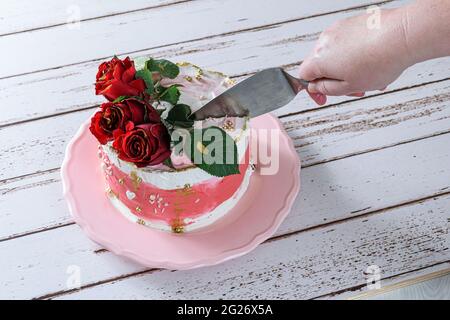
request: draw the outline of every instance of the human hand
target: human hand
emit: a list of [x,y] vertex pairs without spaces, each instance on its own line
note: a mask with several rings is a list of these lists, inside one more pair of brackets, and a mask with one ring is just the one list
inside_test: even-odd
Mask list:
[[312,53],[300,66],[300,78],[310,81],[308,91],[313,99],[320,104],[325,104],[327,95],[333,96],[338,95],[363,96],[366,91],[375,90],[382,90],[400,76],[404,69],[413,64],[413,60],[408,50],[402,15],[402,11],[397,9],[382,10],[379,28],[369,28],[367,22],[369,18],[368,14],[358,16],[339,21],[322,33]]

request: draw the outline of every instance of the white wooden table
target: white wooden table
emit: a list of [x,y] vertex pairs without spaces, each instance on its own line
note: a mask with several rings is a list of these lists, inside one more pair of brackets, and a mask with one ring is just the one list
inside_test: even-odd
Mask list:
[[[372,265],[380,267],[381,287],[387,288],[401,282],[445,274],[450,268],[449,232],[450,206],[450,58],[433,60],[412,67],[384,93],[374,92],[361,99],[344,97],[330,99],[329,104],[319,108],[303,95],[277,113],[294,142],[302,161],[302,189],[290,214],[275,236],[250,254],[218,266],[191,271],[174,272],[144,268],[107,252],[89,240],[72,220],[62,196],[59,170],[67,142],[102,99],[94,95],[92,86],[97,65],[114,54],[135,56],[152,55],[178,61],[188,61],[229,74],[239,81],[263,67],[282,66],[295,73],[300,61],[309,51],[322,30],[336,20],[363,12],[371,3],[387,7],[402,5],[407,1],[343,0],[298,1],[294,0],[136,0],[132,1],[82,0],[1,0],[0,8],[0,298],[47,298],[62,299],[91,298],[252,298],[348,298],[367,293],[367,268]],[[80,270],[81,288],[73,288],[73,278]]]

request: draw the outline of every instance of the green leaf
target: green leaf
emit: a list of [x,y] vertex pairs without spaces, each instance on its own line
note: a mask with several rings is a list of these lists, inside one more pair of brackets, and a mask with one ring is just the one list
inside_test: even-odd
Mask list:
[[163,164],[169,167],[170,168],[174,169],[174,166],[170,157],[169,157],[163,161]]
[[148,69],[144,68],[145,69],[137,70],[136,73],[136,77],[139,78],[143,79],[145,83],[147,88],[146,91],[150,95],[154,93],[154,86],[152,76],[152,74]]
[[130,99],[134,99],[138,100],[143,101],[143,98],[139,96],[120,96],[114,100],[113,103],[119,103],[124,101],[125,100]]
[[161,92],[158,99],[171,103],[172,105],[176,105],[178,101],[180,96],[180,92],[177,86],[178,85],[173,85],[168,88],[162,87],[162,86],[157,89]]
[[169,111],[167,116],[165,120],[170,124],[176,127],[186,128],[190,128],[194,125],[194,121],[188,117],[191,115],[191,109],[188,105],[182,104],[177,104]]
[[238,155],[236,143],[225,131],[218,127],[207,127],[209,128],[191,130],[190,135],[190,148],[187,148],[191,160],[196,166],[210,174],[218,177],[222,177],[235,174],[239,174]]
[[120,96],[114,100],[113,103],[119,103],[129,98],[128,96]]
[[172,79],[176,78],[180,72],[179,67],[175,64],[167,60],[163,59],[158,60],[151,58],[146,63],[146,68],[152,72],[158,72],[160,73],[162,77],[166,77]]

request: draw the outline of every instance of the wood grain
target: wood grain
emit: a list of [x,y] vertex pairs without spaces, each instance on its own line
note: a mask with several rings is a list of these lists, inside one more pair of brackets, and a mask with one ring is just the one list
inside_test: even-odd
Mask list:
[[[20,61],[20,63],[10,63],[3,65],[0,71],[0,78],[29,73],[97,59],[103,59],[112,55],[130,53],[177,43],[187,43],[193,40],[269,25],[350,8],[384,2],[371,0],[353,0],[308,2],[299,7],[295,1],[285,1],[281,7],[277,2],[252,0],[245,1],[235,0],[224,1],[204,0],[157,8],[150,10],[133,12],[125,15],[117,15],[102,19],[91,20],[82,22],[79,28],[71,29],[66,26],[62,26],[0,37],[0,47],[9,49],[0,51],[0,61]],[[149,31],[150,36],[135,36]],[[177,24],[167,23],[168,20],[177,21]]]
[[[191,61],[207,68],[222,71],[241,80],[263,67],[285,66],[295,75],[297,71],[299,60],[307,55],[319,33],[334,21],[362,12],[362,8],[298,21],[295,21],[273,27],[235,33],[231,35],[171,46],[161,49],[148,50],[132,56],[152,55],[180,61]],[[54,115],[94,107],[103,101],[102,97],[94,96],[93,85],[98,62],[96,61],[27,75],[0,80],[0,104],[18,106],[14,108],[5,108],[0,119],[0,126]],[[450,58],[443,58],[417,65],[406,71],[404,75],[388,89],[395,90],[429,82],[441,80],[448,77],[450,69]],[[317,108],[303,93],[298,97],[297,102],[286,107],[276,113],[278,115]],[[330,104],[353,100],[349,97],[344,98],[330,98]]]
[[[306,161],[301,177],[303,182],[302,191],[295,203],[292,212],[277,234],[280,235],[356,216],[450,191],[450,170],[447,165],[450,161],[450,135],[439,136],[374,152],[314,166],[308,166]],[[0,242],[9,239],[66,225],[72,222],[61,192],[62,188],[58,170],[47,173],[40,173],[24,178],[19,178],[0,184],[0,219],[2,226],[0,233]],[[24,201],[24,199],[37,199],[34,201]],[[37,212],[30,216],[27,212]]]
[[102,284],[75,292],[64,298],[77,299],[109,298],[113,299],[134,298],[157,299],[196,299],[200,298],[213,299],[227,298],[234,299],[280,299],[284,298],[299,299],[314,298],[341,288],[363,285],[367,282],[364,273],[369,265],[377,265],[381,268],[383,277],[388,277],[449,259],[448,232],[446,226],[449,216],[450,196],[444,196],[421,203],[399,208],[363,219],[357,219],[318,230],[304,232],[263,244],[251,254],[219,266],[208,268],[208,273],[201,269],[190,271],[175,272],[165,271],[147,273],[106,284]]
[[[351,223],[352,219],[363,221],[373,216],[383,216],[387,225],[391,223],[391,211],[395,211],[398,204],[410,204],[407,208],[418,204],[414,200],[421,198],[427,199],[425,208],[433,202],[431,196],[444,195],[450,191],[450,171],[446,165],[450,156],[450,134],[406,144],[307,168],[302,173],[303,188],[290,214],[275,235],[281,239],[287,239],[305,229],[315,239],[322,239],[322,229],[331,230]],[[74,263],[82,268],[84,285],[115,278],[145,270],[107,252],[95,253],[101,248],[89,241],[76,225],[69,226],[54,229],[0,242],[0,254],[7,256],[16,256],[12,259],[3,260],[2,270],[10,270],[3,279],[10,279],[0,291],[4,294],[19,297],[29,297],[35,295],[45,295],[65,289],[66,268]],[[13,221],[23,221],[28,217],[28,223],[39,224],[41,220],[47,222],[49,218],[53,221],[60,221],[65,218],[69,221],[67,211],[54,182],[54,186],[46,185],[42,191],[54,191],[44,196],[42,204],[37,201],[22,201],[28,194],[22,189],[10,191],[5,200],[19,209],[10,212],[29,212],[32,207],[54,207],[46,211],[32,211],[39,214],[34,217],[26,216]],[[389,241],[378,245],[377,250],[384,250],[384,258],[390,260],[394,266],[398,267],[398,256],[405,256],[404,248],[392,249]],[[376,241],[372,233],[368,231],[372,225],[361,222],[360,229],[345,229],[348,237],[352,237],[353,232],[361,232],[360,239],[352,239],[357,243]],[[55,275],[37,290],[36,284],[47,272]],[[398,225],[398,232],[413,233],[406,221],[404,225]],[[428,251],[417,251],[413,258],[420,260],[422,256],[428,256]],[[335,273],[335,269],[321,269],[324,278]],[[323,251],[340,253],[341,247],[331,250],[324,246]],[[434,210],[428,217],[430,222],[437,218]],[[363,263],[369,263],[371,258],[368,254]],[[5,203],[0,203],[0,208],[9,208]],[[329,224],[337,220],[344,221],[339,224]],[[315,250],[323,250],[319,242]],[[385,233],[392,237],[396,236],[389,231]],[[419,241],[409,240],[412,246]],[[384,224],[377,232],[383,232]],[[349,269],[341,269],[343,275]],[[389,206],[393,209],[381,211]],[[433,150],[441,150],[441,154],[437,153]],[[10,190],[2,187],[2,192]],[[263,251],[272,252],[270,248]],[[449,214],[447,209],[442,213]],[[12,217],[4,221],[12,221]],[[434,259],[430,264],[437,263]],[[316,226],[324,225],[321,229]],[[447,228],[447,224],[440,225]]]
[[87,0],[61,0],[57,1],[51,0],[43,0],[35,1],[36,5],[30,5],[30,2],[26,0],[2,0],[0,4],[0,19],[1,23],[0,36],[9,35],[16,33],[39,29],[73,22],[74,14],[78,16],[82,20],[87,20],[129,12],[151,8],[180,2],[180,0],[135,0],[126,2],[122,1],[118,1],[98,0],[94,2]]
[[[450,109],[445,107],[449,99],[448,91],[450,80],[389,94],[378,97],[373,97],[334,107],[319,109],[287,118],[283,118],[283,122],[297,146],[304,146],[300,154],[306,163],[329,160],[421,138],[450,130],[450,124],[448,120]],[[4,141],[0,147],[0,180],[26,175],[59,167],[63,159],[65,145],[74,134],[82,122],[89,118],[94,110],[88,110],[21,124],[0,129],[0,141]],[[20,163],[15,159],[21,159]]]
[[410,285],[406,287],[372,296],[367,300],[450,300],[450,275],[447,275],[415,284]]
[[[24,6],[24,2],[5,0],[0,5],[0,41],[2,61],[19,61],[2,65],[0,72],[0,105],[4,106],[0,119],[0,248],[2,277],[0,283],[0,298],[114,298],[208,298],[300,298],[345,299],[367,291],[365,272],[368,265],[377,264],[382,268],[383,286],[449,268],[450,170],[449,58],[436,59],[410,68],[385,93],[375,92],[362,99],[333,98],[326,107],[316,108],[304,94],[275,114],[281,118],[303,161],[302,179],[303,186],[291,213],[273,238],[245,257],[211,268],[180,272],[146,269],[112,254],[88,240],[70,218],[62,196],[59,169],[66,143],[101,100],[92,93],[93,75],[99,60],[116,53],[129,53],[133,56],[150,54],[175,60],[186,60],[227,73],[240,80],[265,67],[282,66],[295,74],[300,58],[306,56],[320,32],[334,21],[362,12],[368,4],[379,3],[386,7],[402,5],[409,1],[329,0],[313,3],[292,1],[278,2],[201,0],[175,4],[176,0],[138,0],[130,4],[99,1],[100,7],[83,0],[77,2],[82,11],[80,30],[67,27],[67,1],[40,0],[41,6]],[[71,290],[66,284],[70,265],[80,267],[83,290]],[[162,31],[145,38],[135,36],[148,29]],[[182,21],[176,26],[165,24],[168,18]]]
[[341,300],[345,299],[350,300],[355,300],[366,299],[381,292],[389,291],[393,288],[402,288],[413,284],[418,283],[424,279],[431,279],[438,275],[446,275],[450,270],[450,261],[446,261],[444,262],[439,262],[435,264],[410,271],[402,272],[390,277],[382,278],[380,283],[382,288],[379,290],[372,288],[368,288],[366,284],[362,284],[351,288],[344,288],[333,293],[321,296],[315,299],[323,300],[327,300],[331,299],[336,300]]

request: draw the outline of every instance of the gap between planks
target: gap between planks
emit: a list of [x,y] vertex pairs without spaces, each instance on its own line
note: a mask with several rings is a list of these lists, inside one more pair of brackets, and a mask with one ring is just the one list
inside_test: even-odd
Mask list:
[[[171,6],[191,2],[199,0],[179,0],[169,3],[165,3],[141,8],[119,12],[82,19],[79,20],[79,22],[83,22],[106,18],[123,15],[137,12],[151,10]],[[55,23],[55,24],[38,27],[22,30],[6,33],[0,34],[0,38],[6,36],[12,36],[18,34],[37,31],[47,29],[63,26],[70,25],[72,22],[65,22],[61,23]]]
[[[431,196],[397,205],[352,217],[347,218],[337,221],[299,230],[285,235],[282,235],[270,238],[259,245],[261,245],[275,241],[278,241],[298,234],[304,232],[321,229],[331,225],[335,225],[344,223],[348,221],[365,219],[365,218],[397,209],[423,203],[450,195],[450,191]],[[130,273],[94,282],[74,289],[62,290],[33,298],[33,300],[38,300],[51,299],[67,295],[87,289],[106,284],[144,275],[150,274],[162,271],[166,271],[166,269],[156,268],[151,268],[144,270]],[[312,299],[318,299],[345,293],[351,291],[356,291],[361,289],[367,284],[365,283],[359,285],[311,298]],[[450,261],[444,261],[431,265],[395,275],[381,279],[385,281],[402,275],[409,274],[438,265],[447,263]],[[106,252],[101,249],[99,253]],[[177,272],[175,269],[170,272]]]
[[[242,33],[242,32],[257,31],[263,29],[270,28],[293,22],[298,21],[345,12],[351,12],[360,9],[364,9],[374,5],[382,5],[397,1],[395,0],[386,0],[384,1],[380,1],[369,4],[362,5],[331,11],[324,13],[313,14],[305,17],[290,19],[278,22],[248,28],[244,28],[212,35],[190,39],[185,41],[180,41],[167,44],[130,51],[127,52],[117,53],[118,56],[134,54],[150,50],[159,49],[170,46],[186,44],[191,42],[211,39]],[[90,59],[62,65],[26,72],[0,77],[0,80],[12,78],[42,72],[59,69],[66,67],[73,66],[85,63],[100,61],[111,58],[111,56],[99,57],[101,58]]]
[[[302,166],[303,169],[310,167],[340,160],[348,158],[355,156],[369,153],[391,148],[398,146],[432,138],[450,133],[450,130],[445,130],[447,131],[438,132],[417,138],[399,142],[377,148],[373,148],[336,157],[325,159],[327,160],[312,162]],[[69,223],[56,224],[42,229],[34,230],[22,233],[11,235],[7,237],[0,239],[0,242],[7,241],[33,234],[71,225],[74,223],[67,222]],[[9,178],[4,180],[0,180],[0,186],[15,181],[30,177],[54,172],[59,171],[59,168],[52,168],[52,169],[41,171],[40,172],[23,175],[19,177]],[[312,112],[315,110],[308,110]]]
[[[371,207],[352,212],[353,216],[319,224],[309,227],[300,229],[276,236],[271,237],[262,243],[270,242],[290,237],[299,233],[325,228],[329,226],[344,223],[351,220],[370,216],[401,207],[423,202],[432,199],[450,194],[450,191],[446,191],[447,189],[441,191],[427,196],[404,202],[401,202],[394,205],[371,211],[364,211]],[[39,233],[46,232],[76,224],[73,220],[72,221],[60,223],[34,230],[8,236],[0,239],[0,243],[17,239]],[[326,163],[326,162],[316,164],[303,167],[301,168],[307,168]],[[99,249],[97,253],[103,253],[109,251],[105,249]],[[390,146],[379,150],[390,148],[396,146]],[[329,162],[336,161],[341,159],[327,161]],[[349,157],[343,157],[342,159],[348,158]],[[363,154],[369,152],[364,152]]]
[[[347,99],[337,102],[338,103],[327,104],[323,106],[318,106],[312,109],[301,110],[297,112],[292,112],[276,116],[281,119],[282,118],[313,112],[337,106],[354,101],[363,100],[377,97],[392,93],[394,93],[421,87],[427,85],[443,82],[450,80],[450,76],[446,78],[423,82],[422,83],[409,86],[405,86],[390,90],[385,90],[381,92],[368,94],[363,97],[356,98],[352,97],[346,97]],[[55,112],[50,114],[11,122],[0,125],[0,130],[9,127],[13,126],[50,118],[80,112],[97,108],[101,105],[95,104],[93,105],[76,109],[59,112]],[[243,80],[247,77],[254,75],[257,71],[251,72],[230,76],[231,79]],[[290,70],[300,66],[302,61],[298,63],[285,65],[279,66],[289,71]]]
[[[439,271],[433,272],[426,276],[421,276],[407,280],[396,282],[387,286],[385,290],[379,289],[384,292],[382,293],[391,291],[403,286],[403,283],[411,284],[411,282],[419,283],[423,279],[427,279],[435,277],[438,277],[434,275],[441,275],[450,273],[450,269],[446,268],[446,269]],[[367,283],[366,283],[346,288],[330,293],[311,298],[311,300],[327,299],[333,298],[340,295],[346,294],[360,290],[367,286]],[[439,266],[443,266],[450,263],[450,260],[445,261],[429,265],[425,267],[419,268],[409,271],[397,274],[396,275],[380,279],[380,281],[387,281],[396,279],[404,276],[411,275],[417,272],[435,268]],[[353,297],[349,297],[348,300],[356,300],[378,294],[381,291],[373,290],[375,292],[367,291],[364,293],[357,295]]]

